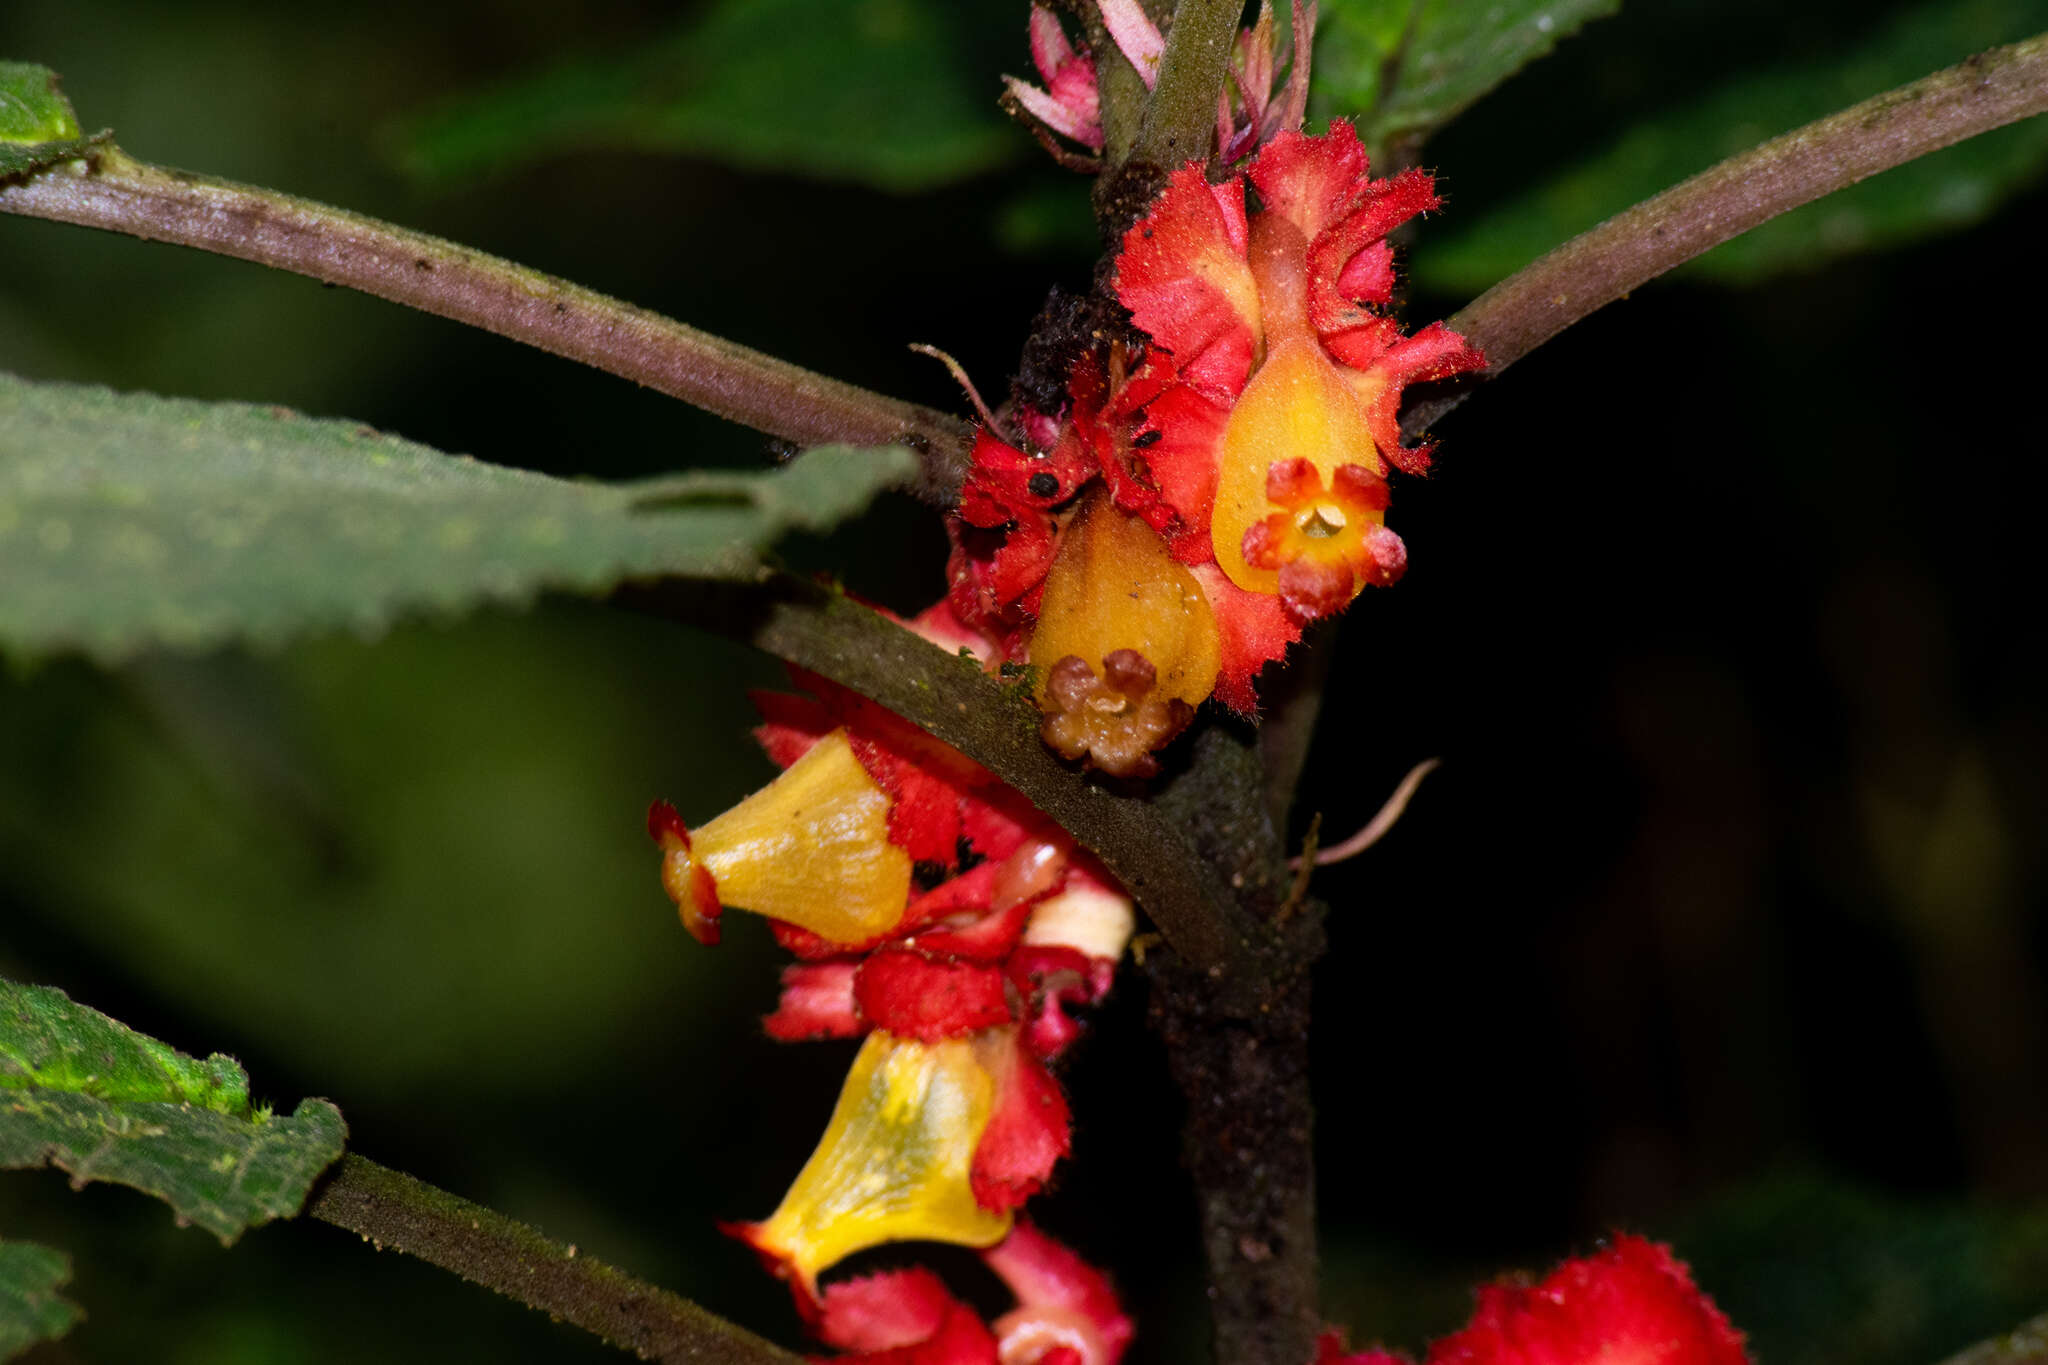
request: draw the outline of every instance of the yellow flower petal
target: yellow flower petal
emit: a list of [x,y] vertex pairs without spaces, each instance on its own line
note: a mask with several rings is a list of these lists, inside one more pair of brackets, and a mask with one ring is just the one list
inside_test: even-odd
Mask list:
[[772,1216],[748,1230],[749,1242],[790,1267],[810,1289],[821,1271],[856,1251],[893,1241],[930,1240],[980,1247],[992,1245],[1008,1234],[1012,1216],[985,1211],[975,1200],[969,1181],[972,1157],[991,1116],[995,1084],[971,1040],[955,1038],[928,1045],[877,1030],[869,1035],[851,1068],[824,1137]]
[[859,763],[843,730],[835,730],[820,740],[774,782],[693,832],[690,854],[714,875],[719,900],[800,926],[836,943],[859,944],[895,928],[908,906],[912,864],[907,852],[888,840],[889,796]]
[[1233,407],[1222,438],[1218,488],[1212,515],[1212,540],[1218,563],[1234,584],[1247,590],[1270,594],[1278,592],[1278,571],[1257,569],[1245,562],[1242,547],[1246,530],[1276,510],[1266,497],[1266,480],[1272,463],[1299,457],[1312,462],[1328,487],[1338,465],[1357,464],[1382,475],[1387,471],[1367,428],[1363,405],[1339,368],[1310,337],[1291,337],[1275,346]]

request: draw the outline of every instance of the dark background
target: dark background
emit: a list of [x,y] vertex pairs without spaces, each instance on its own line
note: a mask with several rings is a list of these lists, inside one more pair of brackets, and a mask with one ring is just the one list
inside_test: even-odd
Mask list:
[[[1671,1238],[1768,1361],[1926,1361],[2048,1306],[2048,1064],[2043,935],[2044,710],[2037,336],[2047,192],[2035,186],[1966,231],[1886,252],[1825,259],[1742,290],[1688,275],[1657,283],[1567,333],[1440,424],[1439,472],[1396,498],[1412,572],[1348,613],[1300,806],[1338,836],[1367,818],[1411,763],[1444,760],[1386,843],[1317,879],[1333,910],[1315,1026],[1329,1304],[1358,1334],[1414,1349],[1464,1319],[1469,1285],[1510,1267],[1541,1268],[1619,1226]],[[76,660],[16,661],[0,679],[0,974],[53,985],[187,1051],[238,1055],[265,1099],[334,1098],[360,1152],[491,1205],[794,1344],[786,1301],[712,1220],[765,1215],[821,1130],[848,1048],[772,1046],[757,1034],[779,958],[744,918],[715,953],[689,942],[657,889],[640,817],[657,794],[700,820],[765,779],[742,686],[775,684],[777,667],[725,643],[579,602],[532,609],[100,671]],[[397,170],[399,121],[445,95],[576,53],[628,51],[666,31],[671,15],[623,2],[276,10],[111,1],[0,13],[0,53],[57,67],[88,128],[112,124],[134,154],[337,202],[504,254],[880,391],[957,408],[950,380],[906,344],[940,344],[996,391],[1048,285],[1083,285],[1091,263],[1083,183],[1043,166],[1022,134],[1004,167],[921,194],[894,194],[656,154],[593,150],[449,184]],[[766,458],[761,439],[614,380],[432,318],[232,261],[0,217],[0,367],[35,378],[287,404],[514,465],[608,478]],[[65,1247],[90,1321],[33,1361],[602,1360],[608,1349],[450,1277],[310,1222],[261,1228],[229,1253],[133,1193],[24,1172],[0,1177],[0,1233]],[[1077,1147],[1040,1219],[1116,1270],[1144,1329],[1134,1360],[1190,1359],[1203,1330],[1191,1208],[1175,1161],[1175,1107],[1131,979],[1071,1066]],[[1456,215],[1482,210],[1711,74],[1756,60],[1763,7],[1672,5],[1596,25],[1433,141]],[[937,595],[944,543],[934,515],[899,499],[791,557],[904,609]],[[1021,7],[959,21],[959,60],[982,82],[1025,67]],[[1809,6],[1773,52],[1825,53],[1888,7]],[[939,1254],[971,1290],[989,1292],[968,1257]],[[1464,301],[1412,294],[1417,324]]]

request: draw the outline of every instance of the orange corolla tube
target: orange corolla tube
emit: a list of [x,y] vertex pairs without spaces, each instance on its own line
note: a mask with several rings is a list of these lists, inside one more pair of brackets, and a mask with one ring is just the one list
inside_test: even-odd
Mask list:
[[1222,438],[1211,534],[1216,561],[1233,583],[1249,591],[1305,598],[1294,606],[1310,607],[1303,592],[1285,593],[1283,566],[1305,556],[1334,565],[1357,562],[1360,572],[1346,572],[1339,600],[1318,602],[1299,614],[1314,617],[1339,608],[1372,580],[1386,581],[1378,565],[1393,556],[1384,539],[1385,497],[1358,495],[1357,489],[1383,490],[1387,468],[1368,427],[1368,402],[1385,383],[1383,377],[1340,367],[1323,348],[1305,313],[1308,241],[1296,223],[1278,213],[1264,213],[1251,222],[1249,261],[1262,303],[1266,355],[1232,408]]
[[1149,525],[1118,510],[1100,489],[1076,513],[1050,571],[1029,649],[1029,660],[1041,670],[1037,697],[1048,716],[1044,731],[1046,741],[1070,759],[1088,755],[1099,768],[1123,776],[1147,775],[1157,767],[1149,755],[1186,725],[1195,707],[1214,690],[1220,657],[1217,625],[1200,584]]
[[932,1240],[977,1247],[992,1246],[1010,1232],[1011,1214],[988,1211],[977,1202],[970,1181],[973,1157],[995,1107],[995,1080],[982,1055],[984,1038],[951,1038],[928,1044],[878,1030],[870,1033],[853,1063],[823,1138],[774,1213],[764,1221],[732,1229],[815,1296],[815,1276],[851,1253],[893,1241]]
[[663,849],[662,881],[694,937],[715,943],[716,921],[724,902],[801,927],[837,944],[860,945],[897,927],[910,899],[912,859],[888,838],[891,798],[856,757],[844,729],[827,734],[770,784],[696,830],[687,831],[660,805],[650,823]]

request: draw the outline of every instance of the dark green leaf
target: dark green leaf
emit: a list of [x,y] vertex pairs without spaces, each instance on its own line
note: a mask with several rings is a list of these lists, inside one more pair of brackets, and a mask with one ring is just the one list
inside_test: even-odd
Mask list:
[[0,644],[26,651],[81,649],[110,659],[152,644],[194,648],[237,637],[268,641],[320,626],[377,629],[405,610],[456,611],[487,601],[524,601],[546,587],[600,592],[628,576],[666,574],[746,578],[759,570],[761,552],[789,529],[822,530],[862,509],[877,490],[908,478],[915,458],[906,450],[821,448],[769,473],[694,473],[622,485],[571,482],[440,453],[345,421],[309,419],[284,409],[116,394],[92,387],[32,383],[0,374],[0,617]]
[[[1470,293],[1486,288],[1576,234],[1725,158],[1817,118],[1938,70],[1984,48],[2023,37],[2042,22],[2034,0],[1924,0],[1827,65],[1774,65],[1740,75],[1708,96],[1635,123],[1605,148],[1474,219],[1445,218],[1411,260],[1417,282],[1447,292]],[[1814,266],[1842,253],[1891,245],[1973,224],[2048,166],[2048,119],[2034,118],[1909,163],[1778,218],[1702,256],[1686,270],[1728,283],[1749,283],[1780,271]]]
[[[993,75],[964,60],[960,30],[968,17],[941,0],[721,0],[688,25],[628,56],[573,63],[449,106],[420,120],[401,135],[407,162],[417,174],[462,176],[574,150],[615,148],[689,155],[751,168],[860,181],[903,192],[985,171],[1026,146],[997,113]],[[1016,25],[1021,60],[1024,25],[1021,10]]]
[[0,1167],[31,1168],[49,1164],[70,1173],[75,1184],[98,1181],[127,1185],[165,1200],[182,1219],[198,1224],[229,1243],[251,1226],[299,1212],[314,1179],[342,1153],[346,1130],[338,1110],[325,1100],[306,1099],[289,1119],[247,1105],[247,1077],[234,1061],[218,1054],[202,1062],[175,1052],[50,989],[0,981]]
[[59,92],[56,75],[46,68],[24,63],[0,61],[0,182],[83,156],[105,140],[106,133],[85,138],[67,100]]
[[0,1243],[0,1362],[12,1358],[36,1343],[61,1337],[84,1316],[81,1311],[57,1292],[71,1278],[69,1259],[61,1252],[28,1242]]
[[1589,21],[1616,13],[1621,0],[1509,0],[1477,5],[1464,0],[1325,0],[1320,13],[1311,88],[1318,116],[1354,116],[1367,145],[1377,151],[1398,140],[1421,140]]
[[2048,1206],[2021,1200],[1986,1200],[1975,1204],[1901,1200],[1815,1176],[1785,1175],[1729,1191],[1670,1229],[1672,1240],[1725,1312],[1749,1334],[1755,1358],[1787,1365],[1922,1365],[2010,1327],[2048,1303]]

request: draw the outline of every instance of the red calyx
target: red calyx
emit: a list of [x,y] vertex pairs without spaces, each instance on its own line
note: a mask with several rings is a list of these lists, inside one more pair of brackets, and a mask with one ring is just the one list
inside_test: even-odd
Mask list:
[[929,958],[908,949],[882,948],[860,962],[854,980],[854,996],[862,1014],[872,1025],[891,1033],[929,1043],[1009,1023],[1011,1016],[1002,972],[998,968]]

